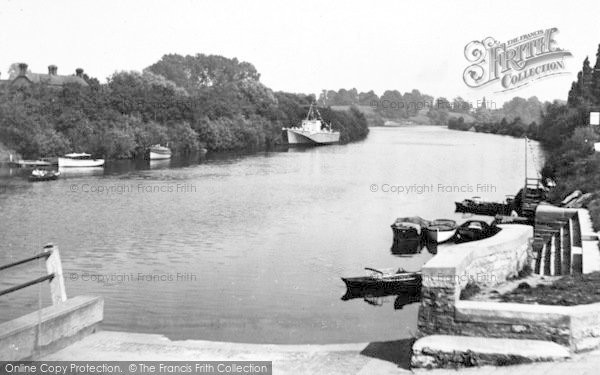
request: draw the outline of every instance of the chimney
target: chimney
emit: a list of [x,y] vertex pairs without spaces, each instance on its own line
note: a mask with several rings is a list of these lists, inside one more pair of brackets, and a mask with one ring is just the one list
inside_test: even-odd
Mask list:
[[57,75],[57,66],[55,65],[49,65],[48,68],[48,74],[51,75]]
[[25,76],[27,72],[28,65],[25,63],[20,63],[18,64],[19,70],[19,76]]
[[76,71],[76,76],[82,78],[83,78],[83,74],[84,70],[81,68],[77,68]]

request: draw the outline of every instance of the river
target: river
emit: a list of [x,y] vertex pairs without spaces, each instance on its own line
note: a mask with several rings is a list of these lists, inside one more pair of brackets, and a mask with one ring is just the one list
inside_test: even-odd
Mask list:
[[[431,256],[426,249],[414,256],[398,257],[391,253],[392,235],[390,225],[396,217],[418,215],[427,218],[462,218],[454,212],[454,201],[473,196],[500,200],[521,188],[524,176],[524,140],[480,133],[450,131],[441,127],[404,127],[400,128],[372,128],[367,140],[353,144],[242,155],[231,155],[154,163],[126,161],[110,164],[99,174],[68,173],[56,181],[32,183],[3,169],[0,179],[0,265],[37,253],[45,243],[51,242],[60,248],[68,295],[101,295],[105,300],[103,329],[164,334],[173,339],[197,339],[265,343],[333,343],[395,340],[411,336],[416,330],[418,302],[398,306],[393,296],[371,300],[374,306],[360,298],[344,301],[345,286],[339,277],[363,275],[363,267],[419,269]],[[49,303],[49,287],[42,284],[0,298],[0,317],[4,321],[34,310]],[[0,290],[43,274],[42,263],[0,273]],[[530,167],[542,161],[529,160]]]

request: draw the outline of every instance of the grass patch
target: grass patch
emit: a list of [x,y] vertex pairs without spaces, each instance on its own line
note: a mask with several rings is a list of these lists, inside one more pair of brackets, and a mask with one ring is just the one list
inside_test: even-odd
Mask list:
[[503,302],[552,305],[572,306],[582,304],[588,304],[600,302],[600,272],[595,272],[590,274],[565,276],[548,285],[543,284],[528,288],[519,286],[518,288],[501,296]]
[[481,291],[481,289],[476,283],[470,282],[461,290],[460,295],[460,299],[463,300],[467,300],[471,298],[473,296],[477,294]]

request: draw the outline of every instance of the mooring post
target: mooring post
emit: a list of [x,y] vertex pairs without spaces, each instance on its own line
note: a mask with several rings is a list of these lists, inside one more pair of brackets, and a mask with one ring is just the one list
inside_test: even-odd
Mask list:
[[67,299],[60,256],[58,248],[52,244],[44,245],[44,252],[51,252],[50,256],[46,259],[46,267],[48,274],[54,274],[54,278],[50,282],[50,288],[52,301],[53,305],[56,305],[66,301]]

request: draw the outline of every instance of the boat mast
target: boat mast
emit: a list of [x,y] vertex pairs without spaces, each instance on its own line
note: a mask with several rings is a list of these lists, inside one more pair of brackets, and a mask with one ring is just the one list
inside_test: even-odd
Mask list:
[[526,135],[525,137],[525,158],[524,183],[524,187],[522,199],[522,201],[524,197],[527,193],[527,161],[528,157],[527,153],[528,147],[528,139]]

